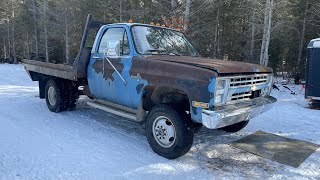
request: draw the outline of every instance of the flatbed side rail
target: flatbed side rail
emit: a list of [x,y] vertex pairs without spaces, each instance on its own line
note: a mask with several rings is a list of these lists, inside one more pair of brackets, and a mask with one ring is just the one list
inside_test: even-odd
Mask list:
[[29,60],[25,59],[21,61],[24,63],[25,67],[25,69],[29,72],[34,72],[50,76],[57,77],[70,80],[75,81],[77,80],[73,66],[62,64],[57,64],[42,62],[41,61]]

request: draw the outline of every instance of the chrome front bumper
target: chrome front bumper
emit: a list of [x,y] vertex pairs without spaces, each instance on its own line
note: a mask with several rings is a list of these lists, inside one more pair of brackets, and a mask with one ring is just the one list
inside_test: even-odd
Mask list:
[[214,111],[208,110],[202,110],[202,124],[206,127],[210,129],[216,129],[227,126],[235,124],[242,121],[246,121],[255,117],[269,110],[273,107],[273,105],[277,100],[277,99],[271,96],[265,96],[267,97],[262,97],[246,101],[240,102],[236,104],[232,104],[220,107],[216,107]]

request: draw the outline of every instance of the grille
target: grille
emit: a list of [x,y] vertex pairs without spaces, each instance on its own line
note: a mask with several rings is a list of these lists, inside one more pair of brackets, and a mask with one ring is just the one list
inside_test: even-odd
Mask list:
[[268,81],[268,77],[267,75],[264,75],[260,76],[245,77],[241,77],[231,78],[230,81],[230,86],[231,88],[236,87],[246,86],[255,85],[266,84]]
[[244,92],[242,93],[236,93],[232,94],[231,99],[231,101],[234,101],[246,99],[251,99],[249,98],[253,95],[249,92]]
[[[259,75],[234,77],[230,78],[229,82],[229,88],[231,89],[235,89],[245,87],[249,87],[261,85],[266,84],[268,84],[268,75],[266,74],[263,74]],[[231,102],[243,100],[247,100],[259,97],[261,96],[261,90],[257,90],[253,91],[251,90],[247,90],[249,91],[242,92],[232,93],[228,95],[228,101]]]
[[222,99],[221,103],[217,103],[217,105],[227,104],[228,103],[232,103],[240,101],[244,101],[252,99],[261,97],[262,96],[268,95],[271,84],[272,78],[272,74],[253,74],[253,75],[227,76],[218,78],[217,84],[217,88],[215,92],[215,95],[223,95],[223,99]]

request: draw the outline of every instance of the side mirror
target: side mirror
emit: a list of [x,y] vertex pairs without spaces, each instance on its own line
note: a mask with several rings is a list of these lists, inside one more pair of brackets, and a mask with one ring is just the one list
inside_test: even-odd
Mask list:
[[119,57],[120,55],[120,41],[110,40],[112,41],[108,41],[107,46],[107,47],[104,51],[104,56],[109,57]]

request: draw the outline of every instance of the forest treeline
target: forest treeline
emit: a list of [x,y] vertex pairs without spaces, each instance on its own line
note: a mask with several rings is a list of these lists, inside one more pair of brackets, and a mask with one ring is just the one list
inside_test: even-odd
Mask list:
[[77,53],[85,21],[88,14],[92,14],[95,20],[112,23],[127,22],[131,19],[133,22],[146,23],[154,22],[174,28],[184,32],[202,56],[207,57],[262,64],[272,67],[277,71],[283,71],[295,76],[304,74],[306,58],[306,46],[311,39],[319,37],[320,15],[320,0],[1,0],[0,7],[0,61],[12,62],[16,63],[24,58],[46,61],[56,63],[71,63]]

